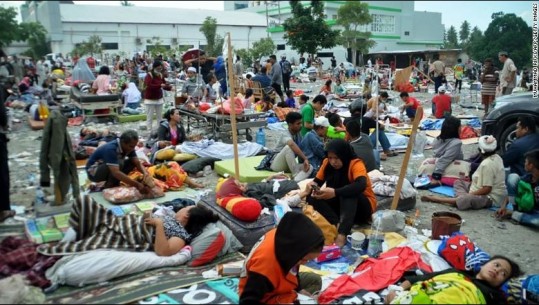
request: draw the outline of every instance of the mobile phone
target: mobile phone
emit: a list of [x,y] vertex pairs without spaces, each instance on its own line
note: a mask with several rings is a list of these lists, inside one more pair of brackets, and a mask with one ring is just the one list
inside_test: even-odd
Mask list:
[[317,185],[312,185],[312,190],[316,193],[320,191],[320,187]]

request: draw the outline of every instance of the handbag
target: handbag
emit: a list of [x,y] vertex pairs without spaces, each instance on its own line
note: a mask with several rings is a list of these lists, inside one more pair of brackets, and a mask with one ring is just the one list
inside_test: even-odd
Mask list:
[[324,245],[328,246],[333,244],[337,236],[337,227],[329,223],[322,214],[315,210],[313,206],[307,204],[302,207],[303,214],[313,221],[322,231],[325,240]]
[[455,213],[449,212],[435,212],[432,216],[432,239],[441,240],[441,236],[445,236],[447,235],[451,237],[452,233],[460,231],[460,229],[462,222],[461,216]]
[[261,161],[259,165],[254,168],[257,170],[267,170],[271,171],[271,165],[273,160],[277,154],[277,153],[272,151],[268,151],[268,152],[265,156]]

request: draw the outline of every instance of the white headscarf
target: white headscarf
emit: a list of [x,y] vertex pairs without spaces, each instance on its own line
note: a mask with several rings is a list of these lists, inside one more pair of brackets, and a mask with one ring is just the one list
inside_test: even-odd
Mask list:
[[131,103],[136,103],[140,101],[141,99],[141,94],[134,82],[130,82],[127,87],[124,91],[122,95],[123,96],[125,97],[125,102],[126,104]]

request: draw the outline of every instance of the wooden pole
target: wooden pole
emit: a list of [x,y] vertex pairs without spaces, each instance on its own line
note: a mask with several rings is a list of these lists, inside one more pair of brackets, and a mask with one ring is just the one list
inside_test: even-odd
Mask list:
[[228,32],[227,35],[228,36],[227,41],[228,48],[227,55],[228,72],[229,92],[229,96],[231,107],[231,128],[233,143],[234,158],[235,174],[235,178],[239,180],[240,176],[239,171],[238,144],[237,135],[237,129],[236,120],[234,94],[235,90],[234,85],[234,74],[232,54],[232,50],[230,32]]
[[431,78],[416,67],[414,67],[414,70],[418,71],[420,73],[428,79],[429,79],[430,82],[434,83],[434,82]]
[[418,127],[423,115],[423,110],[422,106],[419,106],[416,111],[416,114],[413,122],[411,135],[410,136],[406,151],[402,165],[400,171],[399,177],[396,188],[391,207],[392,210],[395,210],[397,208],[404,179],[405,179],[407,169],[409,161],[412,151]]

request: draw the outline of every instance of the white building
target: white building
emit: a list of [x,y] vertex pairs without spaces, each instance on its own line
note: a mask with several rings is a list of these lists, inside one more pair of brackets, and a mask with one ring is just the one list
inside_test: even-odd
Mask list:
[[27,5],[21,6],[22,21],[39,21],[47,29],[53,53],[70,53],[77,44],[86,40],[93,35],[101,36],[104,53],[115,54],[122,52],[130,53],[146,50],[152,46],[158,37],[161,45],[172,48],[181,46],[198,47],[203,49],[206,44],[206,38],[199,30],[207,15],[217,19],[217,34],[224,37],[228,31],[231,35],[231,43],[235,49],[246,48],[259,39],[266,37],[267,23],[265,18],[255,13],[249,12],[219,11],[207,10],[126,6],[113,6],[91,5],[76,5],[69,1],[32,1]]
[[[439,49],[443,43],[444,31],[444,26],[441,22],[441,13],[431,12],[419,12],[414,10],[414,1],[361,1],[368,4],[369,12],[373,18],[373,22],[365,27],[362,31],[371,31],[371,37],[377,44],[371,49],[370,53],[389,51]],[[268,18],[268,30],[279,51],[277,55],[286,54],[289,59],[293,58],[297,60],[300,56],[287,45],[283,38],[284,28],[278,24],[292,16],[289,1],[230,1],[224,9],[233,9],[247,4],[248,8],[241,9],[237,12],[255,12]],[[350,52],[340,45],[330,50],[320,50],[318,55],[324,62],[325,66],[329,65],[331,56],[335,55],[338,62],[350,60]],[[325,7],[326,23],[336,27],[337,11],[340,6],[346,3],[346,1],[325,1]],[[302,5],[309,6],[311,1],[301,1]],[[270,20],[273,16],[274,21]]]

